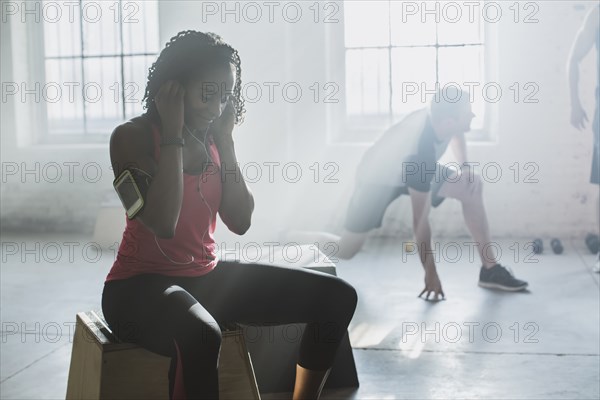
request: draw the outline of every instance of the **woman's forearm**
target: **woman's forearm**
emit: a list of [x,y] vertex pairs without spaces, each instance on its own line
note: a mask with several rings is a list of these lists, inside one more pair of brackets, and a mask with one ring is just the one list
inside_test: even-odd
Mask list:
[[221,162],[222,198],[219,212],[223,221],[232,232],[242,235],[249,229],[251,222],[251,218],[254,208],[254,200],[251,192],[247,186],[240,169],[236,156],[233,140],[228,140],[218,145]]
[[161,155],[158,165],[158,170],[154,177],[149,187],[147,192],[142,220],[144,224],[158,236],[164,238],[169,238],[173,237],[178,220],[182,205],[183,193],[183,166],[182,147],[174,145],[170,145],[161,147]]

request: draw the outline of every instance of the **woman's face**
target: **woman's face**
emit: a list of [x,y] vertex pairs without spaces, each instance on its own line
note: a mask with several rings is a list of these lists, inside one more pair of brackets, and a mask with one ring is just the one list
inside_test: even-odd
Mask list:
[[207,130],[212,122],[220,117],[229,99],[233,94],[233,89],[235,81],[235,76],[233,66],[229,63],[229,67],[221,66],[211,68],[189,81],[185,87],[184,108],[185,106],[184,119],[186,124],[190,127],[203,131]]

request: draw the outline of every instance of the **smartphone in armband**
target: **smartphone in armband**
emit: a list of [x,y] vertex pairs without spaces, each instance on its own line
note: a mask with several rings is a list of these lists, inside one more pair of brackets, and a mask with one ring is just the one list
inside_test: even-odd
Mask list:
[[144,200],[139,188],[130,171],[126,169],[113,181],[113,185],[126,211],[127,217],[132,220],[144,206]]

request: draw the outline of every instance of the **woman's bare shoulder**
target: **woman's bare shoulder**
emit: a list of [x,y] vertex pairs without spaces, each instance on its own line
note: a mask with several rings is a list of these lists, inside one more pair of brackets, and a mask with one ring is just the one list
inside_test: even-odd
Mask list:
[[134,164],[147,164],[143,160],[153,159],[154,154],[152,124],[149,119],[143,116],[139,116],[131,119],[119,125],[113,130],[110,140],[110,152],[111,160],[115,174],[121,171],[123,165]]

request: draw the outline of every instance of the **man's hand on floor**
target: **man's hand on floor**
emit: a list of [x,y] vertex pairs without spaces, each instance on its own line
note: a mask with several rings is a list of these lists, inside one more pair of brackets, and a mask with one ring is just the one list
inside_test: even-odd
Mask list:
[[431,300],[436,301],[443,300],[445,299],[445,295],[442,289],[441,283],[437,273],[434,269],[426,272],[425,277],[425,287],[418,297],[420,297],[426,293],[425,300],[430,300],[429,297],[433,294]]

